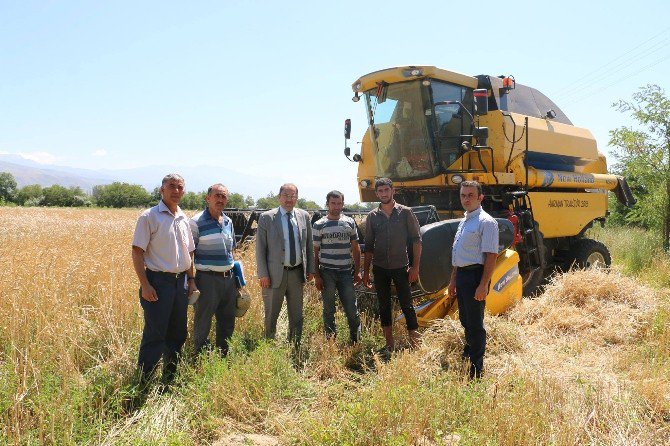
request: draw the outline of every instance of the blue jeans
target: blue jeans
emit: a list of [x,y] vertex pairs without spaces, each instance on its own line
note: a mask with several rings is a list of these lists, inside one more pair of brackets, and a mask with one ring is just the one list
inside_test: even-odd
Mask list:
[[335,293],[337,291],[347,319],[350,333],[350,338],[352,342],[357,342],[359,338],[360,328],[360,319],[357,306],[352,274],[350,270],[339,270],[320,268],[320,274],[323,280],[323,289],[322,293],[324,330],[327,336],[332,336],[336,334],[336,325],[335,320],[336,302]]

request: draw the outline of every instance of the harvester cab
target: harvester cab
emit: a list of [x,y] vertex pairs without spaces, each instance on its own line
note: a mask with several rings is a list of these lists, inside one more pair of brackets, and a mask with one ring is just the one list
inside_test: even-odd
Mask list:
[[[429,66],[406,66],[372,72],[353,82],[354,101],[365,103],[368,125],[361,143],[361,153],[352,155],[347,143],[351,133],[351,120],[345,122],[345,156],[358,164],[358,184],[361,201],[376,201],[374,186],[375,178],[388,177],[394,181],[397,201],[408,206],[434,206],[440,221],[422,228],[426,240],[433,240],[432,231],[442,232],[463,214],[458,194],[461,181],[475,180],[482,184],[485,196],[484,207],[492,216],[510,223],[513,236],[510,245],[501,250],[494,278],[503,279],[498,291],[516,290],[518,281],[507,273],[517,271],[521,285],[518,295],[533,295],[548,272],[557,268],[584,267],[598,264],[609,267],[611,255],[602,243],[585,238],[585,232],[596,222],[603,223],[607,215],[608,191],[612,190],[623,204],[630,206],[635,202],[624,178],[607,172],[606,161],[590,131],[575,126],[557,105],[538,90],[517,83],[513,76],[469,76]],[[422,267],[428,269],[442,258],[425,243]],[[497,305],[495,296],[489,296],[487,307],[492,312],[503,312],[515,299],[505,298],[505,305]],[[451,245],[445,234],[435,239],[441,251],[450,251]],[[434,298],[446,294],[446,289],[437,289],[423,289],[422,295]],[[431,275],[447,274],[447,270],[443,268]],[[445,282],[432,276],[431,281]],[[419,287],[427,280],[421,277]]]

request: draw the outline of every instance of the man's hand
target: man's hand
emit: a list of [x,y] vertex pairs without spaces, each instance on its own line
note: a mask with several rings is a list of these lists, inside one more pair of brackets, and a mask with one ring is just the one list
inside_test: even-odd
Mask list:
[[477,288],[475,292],[475,297],[474,295],[475,300],[479,301],[483,301],[485,300],[488,293],[488,284],[480,284]]
[[158,301],[158,297],[156,292],[154,288],[149,284],[148,283],[144,286],[141,286],[141,295],[143,299],[149,302],[153,302]]
[[271,286],[271,281],[270,277],[260,277],[259,280],[261,288],[270,288]]
[[187,296],[189,297],[194,293],[192,292],[198,291],[197,287],[194,280],[188,280],[188,292]]
[[456,293],[457,293],[455,282],[453,280],[449,282],[448,289],[448,296],[453,298],[456,297]]
[[313,273],[308,273],[307,276],[307,281],[310,281],[314,279],[315,278],[315,274]]
[[323,291],[323,280],[321,276],[319,275],[315,275],[314,279],[315,283],[315,285],[318,291]]
[[362,279],[363,284],[366,288],[371,289],[372,287],[372,286],[370,282],[370,277],[368,272],[365,272]]
[[408,269],[408,281],[409,283],[413,283],[417,281],[418,280],[419,272],[419,268],[414,266],[413,266]]
[[356,286],[360,284],[363,280],[361,273],[358,270],[353,276],[353,280],[354,286]]

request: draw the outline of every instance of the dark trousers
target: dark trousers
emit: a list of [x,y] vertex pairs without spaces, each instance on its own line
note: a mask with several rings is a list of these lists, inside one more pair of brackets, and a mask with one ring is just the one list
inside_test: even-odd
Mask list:
[[400,306],[405,318],[408,330],[414,330],[418,329],[418,323],[415,311],[412,302],[410,287],[408,280],[408,275],[407,268],[389,269],[373,266],[374,282],[379,304],[379,310],[381,323],[382,327],[387,327],[393,324],[392,313],[391,282],[395,285]]
[[201,293],[201,295],[194,305],[194,342],[195,352],[199,353],[208,343],[208,337],[210,332],[212,317],[216,317],[216,331],[215,344],[225,356],[228,351],[228,340],[234,332],[237,302],[237,290],[234,277],[227,277],[200,271],[196,274],[196,284]]
[[470,359],[470,377],[480,377],[483,370],[483,366],[486,343],[486,331],[484,327],[484,317],[485,301],[478,301],[474,299],[475,292],[481,281],[483,270],[483,266],[479,268],[464,270],[458,267],[456,277],[456,287],[459,312],[459,318],[465,332],[465,344],[462,356]]
[[163,379],[169,382],[173,377],[175,372],[179,354],[187,336],[187,301],[186,275],[182,273],[178,277],[173,274],[159,273],[147,270],[146,274],[150,284],[156,291],[159,300],[152,302],[142,299],[140,289],[140,301],[144,315],[144,327],[138,357],[138,366],[141,370],[145,378],[153,373],[162,356],[164,360]]

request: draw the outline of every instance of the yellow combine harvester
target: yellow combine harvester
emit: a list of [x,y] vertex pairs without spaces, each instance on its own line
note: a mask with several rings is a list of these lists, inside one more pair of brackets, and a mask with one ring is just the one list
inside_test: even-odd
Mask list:
[[[360,152],[350,159],[358,163],[358,183],[361,201],[375,201],[374,184],[376,178],[389,177],[394,181],[397,201],[408,206],[434,206],[441,221],[422,226],[424,244],[417,294],[426,297],[417,312],[421,323],[452,313],[457,305],[445,296],[451,268],[451,245],[462,210],[459,199],[459,184],[465,180],[476,180],[484,186],[484,209],[498,219],[501,230],[501,247],[487,302],[487,310],[493,314],[501,313],[524,295],[532,295],[548,272],[555,268],[586,267],[596,264],[610,266],[610,254],[602,243],[584,237],[584,232],[596,222],[604,223],[608,210],[608,191],[614,191],[619,201],[630,207],[635,201],[624,178],[607,173],[606,161],[590,131],[574,126],[556,104],[535,89],[516,83],[513,77],[469,76],[428,66],[407,66],[372,72],[353,83],[354,101],[363,100],[367,108],[368,128],[363,138]],[[351,125],[349,119],[345,123],[345,139],[350,139]],[[345,156],[352,156],[345,140]]]

